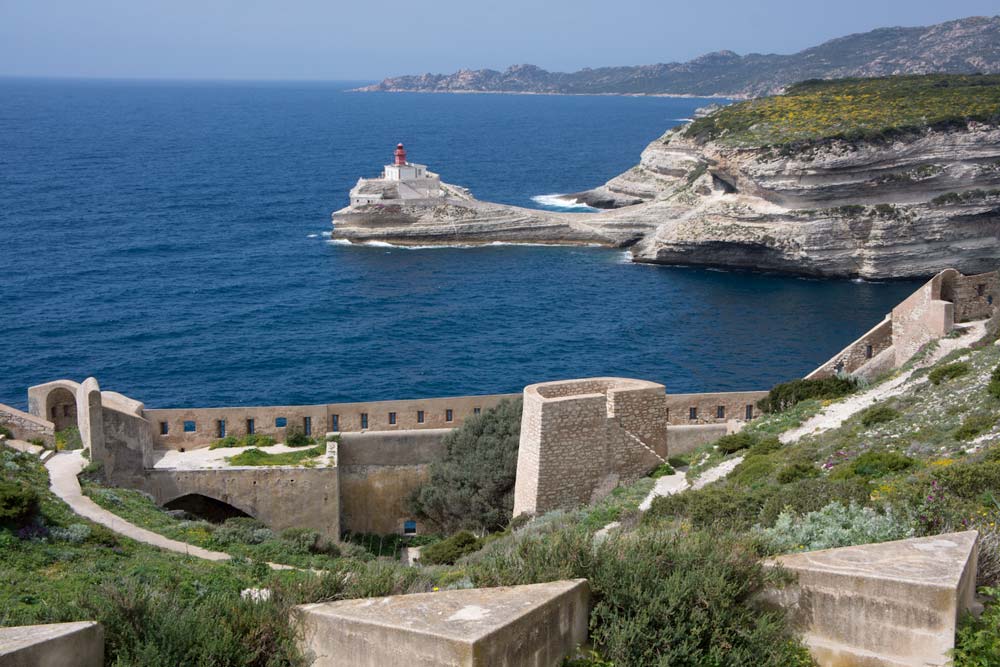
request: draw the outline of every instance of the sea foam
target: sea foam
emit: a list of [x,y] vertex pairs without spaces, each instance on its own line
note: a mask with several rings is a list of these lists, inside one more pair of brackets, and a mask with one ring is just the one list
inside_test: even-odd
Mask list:
[[582,202],[571,200],[569,195],[556,193],[556,194],[537,195],[531,198],[536,204],[550,208],[554,208],[566,210],[584,210],[591,211],[598,210]]

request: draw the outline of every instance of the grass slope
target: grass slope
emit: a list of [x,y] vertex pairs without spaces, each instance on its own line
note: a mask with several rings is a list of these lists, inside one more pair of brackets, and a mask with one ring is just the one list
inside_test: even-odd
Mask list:
[[689,137],[736,146],[779,146],[842,139],[850,141],[886,139],[928,128],[964,128],[968,121],[1000,122],[1000,75],[924,75],[867,79],[815,80],[792,85],[784,94],[734,104],[689,124],[683,132]]

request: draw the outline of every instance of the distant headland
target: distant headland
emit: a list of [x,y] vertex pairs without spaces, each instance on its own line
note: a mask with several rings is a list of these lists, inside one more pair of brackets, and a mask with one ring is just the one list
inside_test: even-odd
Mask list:
[[463,70],[450,74],[421,74],[388,78],[357,91],[479,93],[489,92],[551,94],[671,95],[743,99],[778,93],[789,84],[815,78],[875,77],[901,74],[950,73],[1000,73],[1000,16],[966,18],[923,27],[890,27],[841,37],[791,55],[753,53],[741,56],[731,51],[709,53],[691,61],[634,66],[587,68],[572,73],[552,72],[527,64],[513,66],[502,72],[489,69]]
[[457,245],[499,243],[593,244],[629,248],[635,262],[739,268],[816,276],[881,279],[924,277],[951,266],[969,274],[991,270],[1000,260],[1000,76],[931,75],[807,82],[791,87],[785,94],[711,109],[649,144],[635,167],[594,189],[565,196],[567,203],[583,203],[602,211],[591,213],[560,213],[479,201],[466,189],[445,183],[423,165],[408,163],[402,144],[379,178],[360,180],[351,192],[350,206],[333,213],[333,238],[354,242],[383,242],[401,245]]

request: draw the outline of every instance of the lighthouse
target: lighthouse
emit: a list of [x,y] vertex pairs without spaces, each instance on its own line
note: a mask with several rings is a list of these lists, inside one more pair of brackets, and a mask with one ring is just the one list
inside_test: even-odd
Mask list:
[[350,194],[352,206],[365,206],[390,202],[413,201],[429,202],[444,197],[446,192],[442,189],[438,174],[428,171],[427,166],[410,162],[407,158],[407,152],[403,143],[396,143],[393,162],[384,166],[382,174],[379,178],[361,178]]

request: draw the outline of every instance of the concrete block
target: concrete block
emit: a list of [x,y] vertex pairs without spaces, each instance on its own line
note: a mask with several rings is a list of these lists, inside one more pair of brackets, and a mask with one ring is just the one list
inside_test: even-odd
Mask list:
[[94,621],[77,622],[0,628],[0,666],[9,667],[102,667],[104,660],[104,634],[102,626]]
[[798,585],[769,593],[768,598],[787,609],[820,666],[907,667],[943,666],[949,663],[948,651],[953,648],[957,622],[963,612],[974,606],[978,534],[974,530],[930,537],[788,555],[777,558],[775,562],[798,576]]
[[313,667],[556,667],[576,648],[586,642],[589,611],[589,587],[585,579],[511,587],[459,590],[305,605],[296,608],[293,613],[303,631],[302,649],[315,660]]

